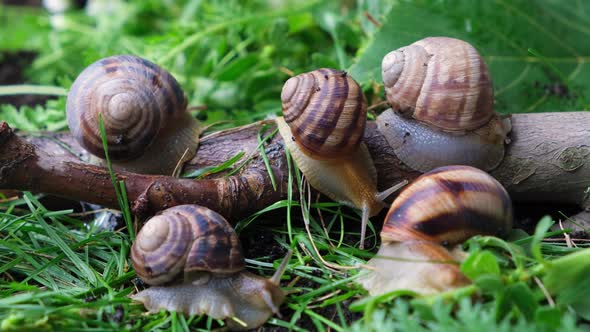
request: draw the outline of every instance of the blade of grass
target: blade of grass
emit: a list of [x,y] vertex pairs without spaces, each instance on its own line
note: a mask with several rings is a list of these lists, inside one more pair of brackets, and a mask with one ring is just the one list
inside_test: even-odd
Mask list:
[[99,124],[100,132],[108,170],[117,198],[119,206],[123,212],[124,219],[131,239],[133,241],[135,237],[135,233],[133,227],[131,216],[127,199],[127,195],[122,193],[125,189],[123,181],[120,181],[118,185],[111,163],[108,152],[108,144],[102,116],[102,113],[99,113]]
[[[244,156],[245,152],[241,151],[235,155],[221,164],[214,166],[206,167],[192,171],[188,173],[183,174],[182,177],[187,178],[202,178],[209,175],[221,172],[229,168],[238,161]],[[230,174],[234,173],[232,171]]]
[[278,128],[275,129],[270,135],[266,136],[263,141],[261,135],[262,131],[266,129],[266,126],[263,126],[259,131],[257,137],[259,150],[266,167],[267,171],[269,174],[272,185],[274,190],[276,191],[277,189],[276,183],[272,169],[267,155],[263,146],[264,141],[265,141],[273,137],[278,132]]

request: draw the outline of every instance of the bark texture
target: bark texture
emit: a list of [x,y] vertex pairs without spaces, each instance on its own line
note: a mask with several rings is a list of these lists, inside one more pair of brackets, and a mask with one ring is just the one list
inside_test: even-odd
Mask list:
[[[248,215],[288,196],[288,168],[282,138],[277,133],[263,145],[277,185],[276,192],[272,186],[271,178],[257,148],[259,144],[258,137],[269,135],[275,130],[274,121],[263,121],[246,126],[220,131],[203,137],[196,156],[184,166],[184,172],[220,164],[243,150],[249,158],[244,157],[236,164],[247,163],[237,174],[229,176],[220,172],[201,180],[184,179],[161,175],[142,175],[125,172],[116,172],[117,179],[125,181],[129,199],[134,213],[144,216],[177,204],[195,203],[206,206],[231,219]],[[504,161],[491,173],[505,186],[515,201],[546,201],[587,205],[586,191],[590,184],[590,113],[584,112],[517,114],[512,116],[512,140],[507,149]],[[117,202],[107,169],[85,163],[87,155],[68,133],[30,136],[25,139],[14,133],[5,122],[0,127],[0,189],[15,189],[42,192],[117,208]],[[412,180],[421,174],[400,162],[373,122],[368,122],[364,140],[373,157],[378,173],[378,188],[382,190],[404,179]]]

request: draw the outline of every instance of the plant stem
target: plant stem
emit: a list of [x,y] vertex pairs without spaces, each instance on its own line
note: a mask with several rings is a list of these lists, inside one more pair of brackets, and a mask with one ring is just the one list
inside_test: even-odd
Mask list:
[[24,84],[22,85],[8,85],[0,86],[0,96],[21,95],[45,95],[66,96],[68,91],[64,88],[56,86],[34,85],[28,85]]

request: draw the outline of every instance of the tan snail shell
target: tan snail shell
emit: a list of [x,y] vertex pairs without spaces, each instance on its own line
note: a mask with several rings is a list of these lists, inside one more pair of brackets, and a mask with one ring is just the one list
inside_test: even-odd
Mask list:
[[82,147],[98,158],[105,158],[99,126],[99,114],[102,114],[110,158],[119,169],[147,173],[171,173],[181,157],[187,149],[192,156],[196,150],[200,129],[197,121],[193,119],[187,111],[187,101],[181,87],[171,74],[151,62],[141,58],[129,55],[117,55],[102,59],[90,65],[77,77],[68,94],[66,108],[69,127],[73,135]]
[[504,153],[504,143],[510,130],[509,120],[501,118],[493,109],[493,87],[487,66],[475,48],[468,43],[458,39],[443,37],[429,37],[391,52],[384,57],[382,64],[382,76],[388,102],[400,113],[389,112],[378,121],[379,128],[402,161],[418,171],[427,171],[435,167],[453,164],[465,164],[488,170],[495,168],[502,160]]
[[[217,319],[224,319],[231,329],[250,329],[263,324],[272,314],[276,313],[285,296],[284,292],[278,287],[279,280],[286,266],[288,257],[270,280],[245,271],[243,252],[234,230],[224,218],[210,209],[196,205],[181,205],[165,210],[149,220],[140,231],[132,247],[131,256],[133,266],[139,277],[145,282],[156,287],[151,287],[133,296],[134,300],[142,302],[149,311],[156,312],[162,309],[181,312],[189,315],[206,314]],[[235,319],[246,324],[245,326],[238,324]]]
[[363,136],[366,123],[367,103],[360,87],[346,72],[332,69],[323,68],[314,71],[298,75],[287,80],[282,90],[281,96],[284,118],[292,130],[292,134],[296,141],[304,151],[318,159],[339,158],[344,154],[353,153],[358,147]]
[[379,194],[376,188],[376,171],[371,156],[362,140],[366,123],[366,115],[367,109],[366,100],[358,83],[344,71],[324,68],[290,78],[283,87],[281,97],[284,117],[276,118],[279,130],[290,153],[312,187],[338,202],[362,210],[362,220],[360,248],[364,245],[365,230],[368,218],[375,215],[385,207],[383,199],[401,186],[397,185]]
[[447,290],[467,284],[468,280],[460,271],[455,262],[460,258],[460,251],[448,248],[461,243],[474,235],[506,235],[512,227],[513,210],[510,198],[507,192],[499,182],[483,171],[469,166],[448,166],[435,169],[421,176],[403,190],[393,202],[385,220],[381,234],[382,244],[378,253],[368,264],[376,269],[361,280],[361,284],[372,294],[379,294],[398,289],[408,289],[421,293],[432,293]]

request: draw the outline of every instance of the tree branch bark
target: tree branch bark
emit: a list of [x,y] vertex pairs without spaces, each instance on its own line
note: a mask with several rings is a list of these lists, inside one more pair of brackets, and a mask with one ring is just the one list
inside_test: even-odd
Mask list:
[[[116,178],[125,182],[133,212],[139,215],[147,215],[177,204],[193,203],[203,205],[218,211],[230,220],[245,216],[287,197],[288,187],[288,170],[282,138],[277,134],[263,145],[277,185],[277,191],[273,189],[271,179],[263,160],[257,150],[259,133],[269,135],[275,128],[273,121],[263,121],[246,126],[220,131],[204,137],[195,157],[184,166],[184,172],[220,164],[241,151],[252,157],[236,175],[228,176],[224,173],[214,174],[203,180],[183,179],[160,175],[142,175],[117,171]],[[588,201],[586,191],[590,183],[590,113],[585,112],[513,114],[512,142],[508,146],[505,158],[501,165],[491,173],[505,186],[515,201],[548,201],[575,204],[586,206]],[[83,163],[86,153],[67,133],[23,138],[15,134],[6,123],[0,123],[0,188],[42,192],[117,208],[117,201],[107,169]],[[421,174],[399,161],[373,122],[369,122],[365,134],[365,140],[378,170],[378,187],[382,190],[404,179],[412,180]]]

